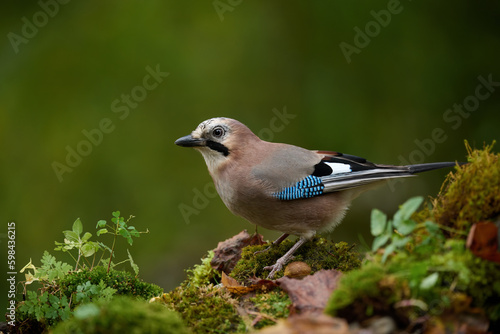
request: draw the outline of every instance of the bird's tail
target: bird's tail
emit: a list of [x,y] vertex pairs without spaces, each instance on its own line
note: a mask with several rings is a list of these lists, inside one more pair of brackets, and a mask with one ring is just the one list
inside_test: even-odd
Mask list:
[[452,167],[458,164],[461,165],[464,163],[450,162],[437,162],[435,163],[431,163],[417,164],[405,166],[408,168],[409,173],[414,174],[427,171],[443,168]]
[[435,163],[429,163],[401,166],[372,164],[369,168],[349,173],[343,173],[320,177],[324,187],[324,192],[333,192],[353,188],[388,179],[406,177],[413,177],[418,173],[442,168],[451,167],[462,164],[464,163],[448,162],[439,162]]

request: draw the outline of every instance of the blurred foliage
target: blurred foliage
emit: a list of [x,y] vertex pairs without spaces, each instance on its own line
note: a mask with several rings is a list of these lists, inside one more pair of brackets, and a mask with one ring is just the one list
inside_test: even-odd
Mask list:
[[[237,118],[266,139],[294,144],[313,149],[329,149],[358,155],[379,163],[427,162],[464,159],[463,139],[477,145],[498,138],[500,96],[497,85],[478,90],[484,97],[470,111],[448,112],[455,104],[472,103],[482,79],[500,82],[499,50],[500,3],[468,1],[432,3],[402,1],[390,18],[382,16],[388,9],[389,1],[343,2],[304,1],[242,2],[220,15],[211,1],[84,2],[43,0],[39,2],[4,2],[1,9],[0,35],[4,36],[0,51],[0,213],[0,224],[16,221],[17,263],[28,263],[29,255],[43,252],[49,240],[57,239],[66,222],[75,217],[91,222],[119,207],[136,214],[137,223],[151,228],[150,240],[137,239],[137,260],[145,280],[169,289],[181,282],[184,268],[189,267],[208,249],[247,226],[243,219],[234,217],[210,190],[211,181],[200,155],[172,145],[175,139],[190,132],[200,122],[215,115]],[[373,206],[388,212],[410,196],[436,193],[445,171],[436,171],[412,181],[396,182],[356,201],[344,224],[336,230],[335,239],[356,243],[359,231],[369,236],[369,228],[365,223]],[[348,63],[339,45],[344,42],[355,46],[357,28],[372,35]],[[53,169],[54,161],[64,165],[70,150],[87,154],[69,159],[74,166],[59,179]],[[182,203],[193,207],[197,212],[185,219],[177,207]],[[14,47],[12,33],[25,39]],[[157,69],[163,75],[143,81]],[[277,117],[285,111],[296,118]],[[269,240],[276,235],[266,231]]]
[[75,310],[75,317],[59,324],[53,331],[54,334],[75,333],[81,334],[90,333],[158,333],[189,334],[179,315],[172,311],[168,310],[162,305],[149,303],[124,296],[120,296],[110,300],[87,304],[82,305]]

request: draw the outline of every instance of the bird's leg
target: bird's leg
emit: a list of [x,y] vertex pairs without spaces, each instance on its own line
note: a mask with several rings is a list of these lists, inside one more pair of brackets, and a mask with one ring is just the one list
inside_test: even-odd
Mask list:
[[290,261],[293,257],[293,255],[298,248],[307,241],[310,239],[304,237],[300,237],[299,239],[287,253],[277,260],[275,264],[271,266],[267,266],[262,269],[267,270],[271,270],[267,278],[272,279],[276,273],[282,269],[284,265]]
[[269,251],[273,246],[277,246],[278,245],[283,241],[290,235],[286,233],[285,233],[283,234],[273,242],[270,246],[263,250],[254,252],[254,255],[261,253],[263,253]]

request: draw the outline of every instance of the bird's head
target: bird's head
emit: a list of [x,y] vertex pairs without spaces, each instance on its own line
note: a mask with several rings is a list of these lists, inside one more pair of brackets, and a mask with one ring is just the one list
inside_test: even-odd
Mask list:
[[223,162],[227,160],[231,155],[238,154],[237,152],[244,148],[253,141],[260,140],[248,127],[236,120],[230,118],[220,117],[209,119],[199,124],[197,128],[189,135],[180,138],[175,141],[175,144],[184,147],[192,147],[198,150],[203,156],[208,166],[210,171],[212,171]]

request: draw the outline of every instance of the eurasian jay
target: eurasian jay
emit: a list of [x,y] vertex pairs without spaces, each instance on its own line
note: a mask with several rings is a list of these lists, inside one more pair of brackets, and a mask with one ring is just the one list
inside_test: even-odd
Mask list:
[[375,164],[356,156],[329,151],[313,151],[292,145],[263,141],[258,137],[245,125],[234,119],[219,117],[203,121],[191,134],[175,140],[175,144],[185,147],[192,147],[198,150],[204,158],[219,195],[229,210],[234,214],[242,217],[252,223],[271,230],[277,230],[285,233],[273,243],[278,244],[291,234],[300,236],[294,246],[273,265],[265,268],[270,271],[268,278],[273,278],[293,256],[294,252],[317,233],[332,231],[341,221],[352,200],[365,191],[391,178],[408,177],[420,172],[454,166],[455,162],[444,162],[399,166]]

